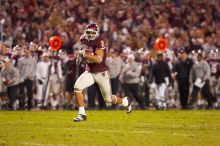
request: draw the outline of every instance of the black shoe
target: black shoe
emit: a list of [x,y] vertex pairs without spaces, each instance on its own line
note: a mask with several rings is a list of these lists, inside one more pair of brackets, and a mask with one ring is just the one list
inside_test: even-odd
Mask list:
[[86,115],[79,114],[72,120],[75,122],[86,121],[87,117],[86,119]]

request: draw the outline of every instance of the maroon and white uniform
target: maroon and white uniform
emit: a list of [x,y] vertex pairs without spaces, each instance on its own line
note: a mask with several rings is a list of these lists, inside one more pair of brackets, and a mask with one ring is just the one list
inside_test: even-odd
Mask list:
[[82,35],[80,41],[83,47],[86,51],[86,52],[90,52],[91,54],[95,54],[96,49],[101,49],[99,48],[103,49],[104,53],[104,55],[101,63],[100,64],[94,63],[87,61],[86,68],[87,71],[95,73],[96,72],[103,72],[108,70],[108,69],[105,62],[106,62],[106,51],[104,39],[100,36],[96,39],[94,40],[88,40],[83,36],[85,35]]
[[220,77],[219,79],[220,73],[220,58],[216,55],[218,55],[218,52],[210,52],[208,58],[209,56],[208,62],[210,66],[211,70],[210,86],[211,91],[216,97],[219,93],[220,95],[220,90],[219,92],[220,86]]
[[82,45],[82,48],[84,48],[86,53],[90,53],[94,55],[97,48],[98,49],[103,49],[104,53],[101,63],[94,63],[87,60],[86,61],[86,71],[82,74],[79,77],[76,82],[74,87],[75,91],[82,91],[86,88],[90,86],[96,82],[99,86],[103,97],[106,102],[112,102],[111,98],[111,94],[110,77],[108,72],[108,68],[106,65],[106,47],[104,39],[100,36],[97,38],[93,40],[89,40],[84,37],[84,35],[82,35],[80,40]]
[[220,58],[218,56],[218,52],[210,52],[208,56],[207,60],[210,66],[211,70],[211,76],[217,79],[219,76],[220,62]]
[[208,60],[209,63],[211,68],[211,76],[217,78],[219,77],[219,72],[220,64],[220,60],[212,59]]

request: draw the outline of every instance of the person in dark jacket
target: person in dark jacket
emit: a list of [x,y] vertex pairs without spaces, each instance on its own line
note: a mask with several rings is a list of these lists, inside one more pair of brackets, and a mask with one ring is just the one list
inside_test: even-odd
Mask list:
[[163,59],[163,53],[159,52],[157,55],[157,59],[158,59],[156,63],[154,64],[152,74],[153,77],[157,86],[158,91],[156,92],[158,93],[156,97],[157,107],[159,109],[166,109],[167,107],[166,99],[166,95],[165,95],[167,87],[169,84],[170,74],[170,70],[168,64]]
[[178,56],[179,56],[179,60],[178,61],[174,67],[173,71],[173,75],[174,75],[177,81],[178,85],[178,89],[180,97],[180,102],[182,109],[186,109],[187,107],[187,103],[189,95],[189,82],[190,70],[193,65],[193,63],[192,59],[188,58],[188,55],[185,48],[180,48]]

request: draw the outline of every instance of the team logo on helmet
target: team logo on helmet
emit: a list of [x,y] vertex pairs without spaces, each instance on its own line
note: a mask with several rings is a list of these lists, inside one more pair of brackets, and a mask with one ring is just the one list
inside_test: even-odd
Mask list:
[[99,32],[99,29],[97,25],[98,24],[92,23],[88,25],[87,26],[84,32],[86,39],[91,40],[96,40],[94,39],[98,38],[99,34],[100,36]]

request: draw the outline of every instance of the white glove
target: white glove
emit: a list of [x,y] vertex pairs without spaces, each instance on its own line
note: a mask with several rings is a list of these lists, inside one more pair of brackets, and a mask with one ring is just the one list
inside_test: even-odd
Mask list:
[[84,57],[85,53],[85,50],[83,49],[79,51],[78,54],[79,57]]
[[76,65],[80,65],[81,61],[82,61],[82,57],[78,56],[80,55],[78,53],[76,60]]
[[76,61],[76,65],[79,65],[81,63],[82,59],[83,58],[85,54],[85,50],[83,49],[79,51],[77,55]]

